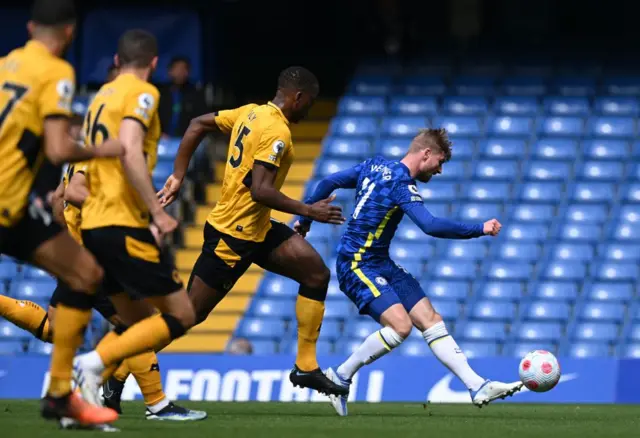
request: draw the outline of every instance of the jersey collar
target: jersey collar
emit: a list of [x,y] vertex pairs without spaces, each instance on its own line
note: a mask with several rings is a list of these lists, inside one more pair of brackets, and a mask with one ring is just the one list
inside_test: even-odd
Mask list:
[[26,50],[34,52],[41,55],[49,56],[53,56],[53,55],[45,45],[39,41],[32,39],[27,42],[25,46]]
[[289,124],[289,123],[288,119],[284,115],[281,109],[276,105],[272,102],[270,101],[266,104],[269,106],[275,109],[284,120],[287,125]]

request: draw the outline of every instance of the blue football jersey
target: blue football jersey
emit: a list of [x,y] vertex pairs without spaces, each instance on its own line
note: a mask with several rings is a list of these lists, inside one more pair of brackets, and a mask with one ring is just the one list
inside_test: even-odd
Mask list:
[[356,201],[354,210],[338,248],[339,253],[346,256],[352,256],[357,260],[362,260],[371,257],[387,256],[389,252],[389,246],[405,211],[423,203],[414,179],[410,176],[409,169],[399,161],[392,161],[379,156],[367,160],[355,167],[359,174],[356,190]]

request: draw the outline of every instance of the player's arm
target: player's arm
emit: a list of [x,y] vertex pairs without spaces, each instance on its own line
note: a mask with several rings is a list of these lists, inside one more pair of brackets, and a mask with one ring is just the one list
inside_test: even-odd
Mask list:
[[64,191],[64,200],[70,204],[78,208],[81,208],[84,202],[89,195],[86,176],[82,171],[76,171],[73,175],[67,187]]
[[64,187],[64,183],[61,181],[54,192],[51,198],[51,203],[53,214],[54,219],[58,224],[66,226],[64,215],[64,194],[65,190]]
[[231,132],[238,117],[250,106],[256,106],[252,104],[234,109],[216,112],[202,115],[191,120],[189,125],[181,140],[175,160],[173,172],[167,180],[163,188],[156,195],[161,198],[161,205],[166,206],[175,200],[180,189],[191,159],[196,149],[200,145],[206,134],[214,132],[220,132],[227,134]]

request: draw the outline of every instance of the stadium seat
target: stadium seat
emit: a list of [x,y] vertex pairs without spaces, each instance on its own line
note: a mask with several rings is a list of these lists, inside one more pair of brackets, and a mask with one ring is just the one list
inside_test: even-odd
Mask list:
[[161,138],[158,144],[158,152],[157,152],[159,160],[164,160],[173,162],[176,156],[179,146],[180,142],[180,138]]
[[532,302],[528,305],[523,307],[521,313],[524,319],[539,321],[568,321],[570,314],[570,306],[566,302],[558,301],[542,301],[541,300]]
[[344,159],[326,159],[319,161],[316,167],[316,176],[323,178],[331,174],[345,170],[355,166],[361,162],[360,160]]
[[359,340],[363,340],[371,334],[375,332],[381,328],[379,324],[372,320],[368,319],[366,320],[357,320],[348,322],[345,328],[345,333],[349,336]]
[[627,302],[632,300],[634,296],[634,289],[632,283],[595,282],[589,285],[586,289],[585,295],[591,300],[596,301]]
[[330,132],[335,135],[352,136],[368,136],[375,135],[378,130],[377,120],[372,117],[343,117],[339,118],[334,118],[331,123],[330,128]]
[[563,188],[563,184],[558,182],[530,182],[522,185],[520,196],[521,199],[528,202],[559,202],[562,197],[564,191]]
[[324,317],[327,319],[333,318],[346,319],[357,310],[353,303],[345,298],[337,300],[329,300],[325,301],[325,310]]
[[533,297],[540,300],[556,300],[575,301],[578,297],[578,287],[576,282],[554,281],[545,281],[537,284],[533,289]]
[[578,172],[578,177],[587,180],[609,181],[614,180],[618,180],[623,173],[624,167],[622,163],[616,162],[592,161],[586,161]]
[[461,339],[477,341],[498,342],[503,342],[507,337],[504,323],[500,322],[472,321],[456,326],[456,338],[460,340]]
[[609,207],[605,204],[573,204],[568,206],[565,218],[572,222],[586,223],[601,224],[605,222],[609,213]]
[[569,223],[560,228],[557,237],[565,240],[579,242],[593,242],[599,240],[601,233],[601,229],[599,226],[591,224]]
[[630,138],[634,136],[636,132],[634,119],[629,117],[619,117],[604,116],[600,117],[595,117],[589,120],[588,125],[588,134],[601,137],[609,137]]
[[580,136],[583,134],[584,126],[584,122],[582,118],[576,117],[555,117],[551,116],[542,119],[539,123],[539,131],[541,134],[553,136]]
[[596,85],[595,77],[589,76],[558,76],[553,79],[552,87],[553,91],[565,96],[590,96],[595,93]]
[[435,299],[444,300],[448,299],[461,301],[467,298],[470,292],[470,283],[465,281],[457,281],[455,280],[451,281],[441,280],[433,281],[429,280],[421,284],[428,297]]
[[424,242],[430,239],[419,227],[412,222],[408,221],[404,221],[400,223],[396,232],[396,238],[409,241]]
[[291,300],[255,299],[254,299],[251,305],[250,314],[252,314],[261,317],[270,317],[293,318],[295,315],[295,301]]
[[4,281],[14,279],[18,274],[17,266],[14,262],[10,261],[2,261],[0,264],[0,281]]
[[418,187],[421,195],[424,200],[435,201],[449,201],[457,197],[457,183],[446,181],[433,181],[427,184],[420,184]]
[[442,78],[438,76],[428,75],[420,75],[416,75],[404,77],[401,82],[400,89],[402,93],[411,96],[429,96],[442,94],[447,89]]
[[328,156],[340,158],[352,158],[362,160],[369,158],[371,155],[372,148],[368,139],[364,138],[336,137],[330,137],[324,142],[323,151],[324,156]]
[[541,247],[535,243],[531,243],[518,241],[507,241],[498,248],[498,256],[502,259],[515,261],[520,260],[531,262],[537,261],[541,253]]
[[25,352],[25,345],[23,341],[16,341],[1,339],[0,337],[0,356],[5,355],[12,355],[21,354]]
[[468,203],[461,206],[458,214],[461,219],[467,221],[478,221],[487,220],[499,216],[502,210],[501,204]]
[[591,343],[581,342],[583,343],[571,344],[568,348],[568,356],[578,358],[601,357],[607,357],[610,353],[610,349],[607,344],[597,343]]
[[350,92],[361,95],[385,95],[391,93],[392,78],[388,75],[363,75],[361,76],[356,76],[349,85]]
[[533,242],[545,240],[548,236],[548,227],[542,224],[522,223],[517,223],[513,222],[504,227],[503,233],[510,239],[527,242]]
[[[466,192],[465,194],[467,199],[474,201],[484,202],[489,201],[502,201],[509,199],[511,188],[509,184],[504,182],[481,182],[477,181],[465,186]],[[456,195],[453,192],[451,196]],[[441,201],[444,197],[442,199],[436,198]]]
[[603,322],[607,321],[620,322],[624,318],[625,310],[624,305],[620,303],[594,302],[587,302],[579,311],[578,317],[583,320],[589,320]]
[[640,261],[640,244],[615,243],[608,244],[602,249],[601,254],[604,258],[611,261],[634,262]]
[[464,263],[462,264],[454,260],[449,261],[443,260],[444,261],[439,261],[429,265],[430,272],[434,277],[441,278],[459,279],[462,280],[470,280],[474,279],[477,273],[477,267],[472,263]]
[[637,281],[640,276],[640,269],[637,263],[629,262],[624,263],[612,262],[604,262],[595,269],[595,278],[600,280],[617,281]]
[[640,205],[622,205],[619,213],[619,217],[621,221],[631,223],[640,222]]
[[426,96],[395,96],[391,98],[389,106],[392,114],[415,116],[421,115],[422,116],[431,116],[436,114],[438,107],[436,99],[434,97]]
[[486,300],[475,303],[470,313],[470,317],[475,319],[508,321],[512,320],[515,314],[515,306],[512,302],[502,301]]
[[281,276],[267,275],[262,282],[260,288],[260,294],[270,297],[292,297],[296,297],[298,293],[299,285],[298,283],[294,281]]
[[574,139],[552,137],[554,138],[547,138],[536,141],[532,147],[532,155],[537,158],[546,159],[574,160],[578,152],[578,142]]
[[495,113],[516,116],[529,116],[536,115],[539,111],[537,99],[532,96],[498,96],[494,101],[492,108]]
[[625,201],[636,202],[640,202],[640,184],[631,184],[625,188],[623,193],[623,197]]
[[522,340],[541,341],[558,341],[562,336],[562,327],[560,323],[544,322],[525,322],[518,325],[514,334],[516,339]]
[[395,116],[393,117],[387,117],[382,120],[382,132],[384,135],[395,136],[407,136],[414,137],[420,129],[424,129],[427,124],[425,117],[415,116]]
[[586,277],[587,271],[586,264],[579,261],[570,260],[565,261],[552,261],[546,266],[541,276],[544,279],[550,279],[576,281],[582,280]]
[[268,355],[272,355],[277,353],[277,342],[270,340],[259,340],[255,339],[251,340],[252,354],[257,356]]
[[608,116],[636,116],[640,115],[640,104],[636,98],[628,96],[597,96],[594,101],[594,108],[597,113]]
[[443,173],[437,176],[437,180],[455,180],[459,181],[468,177],[469,171],[469,166],[467,162],[456,161],[454,160],[443,165]]
[[623,358],[640,358],[640,344],[629,344],[624,346],[621,352]]
[[534,204],[519,204],[514,207],[512,214],[513,219],[522,222],[547,222],[552,220],[554,216],[554,206],[550,204],[544,204],[540,205]]
[[461,316],[461,309],[459,305],[456,301],[444,300],[433,298],[431,300],[433,307],[445,320],[449,321],[453,321],[458,320]]
[[411,242],[396,240],[391,242],[390,251],[389,251],[392,259],[402,263],[406,261],[425,261],[433,255],[433,247],[416,242]]
[[382,137],[376,144],[376,153],[380,154],[386,158],[391,160],[396,159],[401,159],[406,153],[408,149],[410,141],[403,137]]
[[591,245],[583,243],[561,243],[554,246],[551,253],[552,257],[559,260],[568,261],[583,261],[581,262],[589,261],[594,257],[594,249]]
[[498,355],[498,346],[496,343],[482,342],[462,342],[459,346],[467,358],[494,357]]
[[256,318],[245,318],[238,330],[238,335],[249,338],[280,338],[284,336],[285,332],[285,326],[283,320],[278,318],[274,319]]
[[518,116],[501,116],[499,117],[490,118],[487,122],[487,132],[492,135],[511,136],[527,136],[531,134],[533,125],[533,118]]
[[591,139],[583,141],[583,152],[586,157],[590,159],[607,160],[624,160],[628,155],[628,142],[616,139],[605,139],[600,138],[596,139]]
[[30,265],[24,265],[22,270],[23,278],[30,280],[49,280],[56,281],[54,277],[50,274],[44,270]]
[[612,199],[612,194],[615,193],[614,187],[611,183],[595,182],[580,182],[576,184],[572,193],[572,200],[580,202],[610,202]]
[[153,179],[156,180],[156,179],[164,183],[167,179],[173,172],[173,161],[158,161],[154,169],[153,174]]
[[19,299],[34,300],[48,300],[51,296],[56,287],[56,283],[54,279],[47,280],[41,279],[43,280],[37,280],[14,282],[11,285],[11,295]]
[[486,257],[487,253],[487,248],[485,244],[477,240],[473,241],[460,241],[458,242],[454,241],[445,243],[446,247],[444,250],[444,255],[448,258],[452,259],[471,260],[480,260]]
[[406,341],[401,344],[398,348],[400,354],[404,356],[428,356],[432,354],[430,349],[425,341]]
[[482,95],[487,96],[493,94],[495,90],[495,79],[490,76],[466,76],[458,76],[452,81],[452,85],[457,94],[462,95],[475,95],[477,96]]
[[455,145],[455,151],[453,151],[453,156],[457,160],[468,160],[472,159],[475,153],[476,149],[475,143],[472,139],[466,138],[456,138]]
[[446,117],[436,117],[433,122],[434,127],[445,128],[451,137],[460,136],[479,136],[482,132],[480,119],[475,117],[461,116],[450,116]]
[[383,115],[386,110],[386,103],[384,97],[378,96],[354,96],[343,96],[338,105],[338,113],[346,115]]
[[492,262],[488,270],[488,276],[490,279],[501,280],[517,280],[522,281],[530,279],[533,270],[531,265],[523,262]]
[[586,97],[576,96],[552,96],[544,99],[543,104],[545,111],[550,114],[560,116],[584,116],[588,115],[590,111],[589,102]]
[[508,344],[505,348],[505,355],[516,358],[522,358],[528,353],[532,351],[542,349],[550,352],[554,355],[556,351],[556,347],[550,343],[546,344],[546,343],[541,344],[541,343],[537,341],[535,342],[520,342],[512,343]]
[[526,166],[525,175],[526,178],[531,180],[552,181],[566,181],[567,176],[571,174],[572,166],[571,162],[557,161],[532,161]]
[[[494,137],[490,137],[487,139],[479,142],[481,154],[492,159],[521,159],[525,156],[526,150],[526,145],[524,139]],[[456,141],[455,148],[455,154],[457,157],[459,145]]]
[[521,75],[523,76],[514,76],[505,78],[502,84],[505,94],[517,96],[540,96],[546,93],[547,89],[544,79],[539,76]]
[[618,96],[636,96],[640,95],[640,79],[636,76],[608,76],[604,78],[604,88],[607,93]]
[[488,111],[488,102],[484,97],[478,96],[450,96],[444,98],[442,106],[443,111],[452,115],[485,115]]
[[474,174],[478,178],[492,180],[512,180],[518,175],[518,165],[516,161],[507,161],[487,160],[485,161],[481,161],[477,163]]
[[318,339],[333,342],[337,340],[342,336],[342,332],[341,328],[343,324],[338,320],[327,319],[323,321],[321,328],[320,338]]
[[524,288],[521,282],[507,281],[491,281],[493,282],[488,282],[481,286],[480,295],[483,299],[520,301],[524,293]]
[[19,328],[10,322],[4,320],[0,320],[0,339],[5,340],[25,340],[29,339],[33,336],[28,332]]

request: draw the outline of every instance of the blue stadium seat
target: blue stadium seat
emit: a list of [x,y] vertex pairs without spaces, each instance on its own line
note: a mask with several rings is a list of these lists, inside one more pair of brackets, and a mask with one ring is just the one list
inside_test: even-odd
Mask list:
[[640,113],[640,105],[637,98],[628,96],[600,96],[595,98],[594,105],[595,111],[601,114],[609,116],[638,116]]
[[502,116],[491,118],[487,121],[487,130],[489,134],[508,136],[529,136],[533,130],[533,118],[516,116]]
[[620,210],[619,214],[619,218],[622,222],[626,222],[633,223],[640,221],[640,205],[635,205],[623,205]]
[[342,321],[327,319],[329,320],[324,320],[321,327],[320,340],[331,341],[335,341],[342,336],[342,329],[341,331]]
[[515,205],[512,214],[513,219],[523,222],[546,222],[551,221],[554,217],[554,205],[548,204],[543,204],[539,205],[535,204],[521,204]]
[[244,318],[238,330],[238,335],[243,337],[252,338],[280,338],[284,336],[286,330],[285,329],[284,320],[277,318]]
[[498,345],[494,343],[484,342],[462,342],[459,346],[467,358],[494,357],[498,355]]
[[409,146],[409,142],[406,138],[400,137],[383,137],[377,142],[376,147],[376,152],[388,159],[401,159],[405,155],[407,151]]
[[360,160],[346,159],[325,159],[317,162],[316,168],[315,175],[321,178],[325,177],[331,174],[345,170],[355,166],[360,163]]
[[553,79],[553,87],[554,91],[562,95],[569,96],[589,96],[595,94],[596,83],[595,78],[591,76],[558,76]]
[[595,277],[602,280],[629,281],[637,281],[640,277],[640,267],[635,263],[628,263],[606,262],[601,264],[596,268]]
[[396,234],[396,237],[400,239],[411,241],[424,242],[430,239],[419,227],[412,222],[408,221],[404,221],[399,224]]
[[416,357],[424,356],[428,356],[432,354],[430,349],[426,342],[422,341],[404,341],[398,349],[400,354],[404,356],[418,356]]
[[625,159],[628,155],[629,144],[623,140],[603,138],[599,138],[597,139],[591,139],[583,141],[583,153],[589,158],[593,159],[606,160],[606,159],[619,160]]
[[336,318],[345,319],[347,318],[356,311],[355,305],[346,299],[340,299],[338,300],[329,300],[325,301],[325,311],[324,318]]
[[585,243],[561,243],[553,246],[551,253],[552,257],[556,259],[570,261],[590,261],[594,255],[594,247]]
[[542,119],[539,125],[539,132],[546,135],[561,136],[559,135],[574,136],[579,136],[583,134],[584,126],[584,122],[582,118],[576,117],[555,117],[547,117]]
[[364,339],[381,328],[380,324],[372,320],[368,319],[366,320],[356,320],[348,322],[344,330],[345,334],[353,338],[360,340]]
[[274,317],[291,318],[295,316],[295,301],[290,299],[286,300],[260,299],[254,299],[251,306],[250,314],[262,317]]
[[597,343],[591,343],[581,342],[583,343],[571,344],[568,348],[568,356],[576,358],[603,357],[609,356],[609,347],[607,344]]
[[252,350],[252,354],[257,356],[277,354],[277,343],[271,340],[264,340],[252,339],[251,342]]
[[164,182],[171,175],[173,171],[173,161],[158,161],[154,169],[153,174],[153,178]]
[[575,139],[561,138],[553,137],[555,138],[547,138],[536,141],[532,147],[532,153],[535,157],[547,159],[574,160],[578,152],[578,144]]
[[13,324],[8,321],[4,320],[0,320],[0,339],[5,340],[24,340],[29,339],[32,337],[30,333],[26,331],[19,328]]
[[458,76],[451,82],[457,94],[464,95],[490,95],[494,93],[495,79],[490,76]]
[[595,282],[589,285],[586,289],[586,296],[590,299],[596,301],[628,302],[632,300],[634,295],[634,289],[632,283]]
[[516,263],[512,262],[492,262],[488,271],[488,277],[497,280],[517,280],[522,281],[530,279],[532,274],[532,266],[529,264],[520,262]]
[[640,141],[634,141],[631,146],[633,158],[640,158]]
[[623,320],[625,312],[625,304],[618,303],[588,302],[580,309],[579,314],[580,319],[585,320],[601,321],[602,322],[607,321],[620,322]]
[[515,304],[505,301],[487,301],[481,301],[476,303],[471,311],[470,316],[475,319],[508,321],[512,320],[515,314]]
[[544,99],[543,104],[545,111],[550,114],[560,116],[583,116],[588,115],[589,111],[590,111],[588,98],[584,97],[573,96],[569,97],[563,96],[551,96]]
[[570,175],[572,166],[570,162],[560,161],[533,161],[528,164],[525,173],[526,178],[533,180],[537,180],[562,181],[566,180],[568,175]]
[[636,96],[640,95],[640,78],[635,76],[610,76],[604,78],[604,87],[607,93],[610,94],[620,96]]
[[524,76],[514,76],[505,78],[502,84],[504,90],[507,95],[521,96],[540,96],[546,93],[547,89],[544,79],[539,76],[522,75]]
[[501,206],[498,204],[470,203],[472,204],[464,204],[460,207],[458,215],[462,220],[469,221],[488,220],[499,216],[502,210]]
[[539,109],[537,99],[532,96],[498,96],[494,101],[492,108],[495,113],[516,116],[527,116],[536,115]]
[[[327,297],[331,298],[335,298],[344,296],[341,290],[340,289],[338,280],[336,278],[332,278],[329,283],[327,295]],[[335,266],[335,264],[328,264],[329,268],[333,271]]]
[[572,195],[572,200],[583,202],[607,202],[611,201],[615,186],[609,183],[595,182],[582,182],[575,185]]
[[444,251],[445,256],[451,259],[474,260],[480,260],[486,257],[487,253],[487,249],[485,244],[476,240],[474,241],[454,241],[445,243],[446,247]]
[[623,196],[625,200],[633,202],[640,202],[640,184],[632,184],[628,186],[624,189],[624,191]]
[[469,167],[468,163],[454,160],[443,165],[443,174],[437,175],[437,179],[441,180],[446,179],[460,180],[466,178],[469,173]]
[[10,261],[0,261],[0,281],[12,280],[18,275],[17,266],[14,262]]
[[384,118],[382,122],[382,133],[386,135],[395,136],[410,136],[412,137],[416,135],[420,129],[424,129],[427,124],[425,117],[415,116],[393,116]]
[[518,325],[514,333],[516,339],[536,341],[558,341],[562,336],[562,326],[560,323],[544,322],[526,322]]
[[636,342],[640,341],[640,324],[635,323],[637,324],[634,324],[630,327],[627,335],[628,339],[629,339]]
[[384,97],[378,96],[345,96],[340,99],[338,106],[338,114],[355,115],[383,115],[386,111],[386,103]]
[[342,339],[336,343],[335,349],[337,354],[340,354],[347,357],[357,350],[361,346],[361,341],[352,339],[348,340]]
[[546,267],[542,274],[543,278],[547,279],[568,280],[579,281],[585,278],[587,271],[586,266],[584,263],[576,261],[559,261],[557,262],[550,262]]
[[498,254],[500,258],[508,260],[522,260],[530,262],[536,262],[541,253],[540,247],[534,243],[524,243],[520,241],[507,241],[499,247],[499,251]]
[[457,198],[457,183],[445,181],[433,181],[427,184],[420,184],[418,187],[421,195],[424,200],[435,201],[450,201]]
[[31,280],[51,280],[55,281],[55,278],[45,270],[29,265],[24,265],[22,270],[23,278]]
[[470,283],[465,281],[455,281],[439,280],[433,281],[429,280],[421,284],[421,285],[429,298],[443,300],[447,299],[456,300],[464,300],[469,295],[470,289]]
[[640,358],[640,344],[629,344],[624,346],[621,352],[622,353],[622,357],[627,358]]
[[447,117],[438,117],[434,119],[434,127],[447,129],[448,132],[451,137],[460,136],[479,136],[482,132],[480,119],[475,117],[459,116],[449,116]]
[[38,280],[15,282],[11,283],[11,295],[19,299],[34,300],[48,300],[51,296],[56,287],[56,281],[52,279],[48,280],[41,279],[43,280]]
[[372,149],[370,141],[365,138],[335,137],[330,137],[323,143],[323,155],[326,156],[361,159],[366,159],[370,157]]
[[418,115],[427,116],[436,115],[438,106],[436,99],[430,96],[395,96],[391,98],[389,108],[390,106],[391,113],[402,115]]
[[605,222],[609,213],[609,207],[605,204],[573,204],[568,206],[566,214],[566,218],[568,221],[575,222],[601,224]]
[[368,136],[375,135],[378,130],[378,123],[376,118],[370,117],[338,117],[331,120],[330,131],[333,135],[356,136]]
[[307,235],[307,239],[314,240],[320,240],[331,241],[337,238],[337,233],[338,227],[334,225],[324,223],[314,222],[311,227],[310,231]]
[[516,161],[496,160],[485,160],[477,163],[474,174],[477,178],[495,180],[513,180],[518,175],[518,165]]
[[23,341],[17,341],[5,340],[0,338],[0,356],[5,355],[11,355],[20,354],[25,352],[25,346]]
[[575,301],[578,297],[578,288],[577,283],[573,282],[557,281],[547,281],[536,284],[533,290],[533,296],[538,299],[547,300],[553,300],[553,299],[569,301]]
[[[526,144],[524,139],[492,137],[480,142],[480,150],[482,154],[490,158],[499,159],[507,158],[512,159],[521,159],[525,156],[526,150]],[[455,151],[456,157],[458,152],[458,142],[455,143]]]
[[506,234],[509,238],[514,240],[532,242],[545,240],[548,235],[548,227],[542,224],[520,223],[511,223],[505,227],[504,234]]
[[563,184],[555,182],[533,182],[529,183],[523,184],[520,196],[522,200],[530,202],[559,202],[563,194]]
[[393,259],[403,263],[407,261],[425,260],[433,255],[433,247],[422,244],[423,243],[402,241],[398,240],[399,241],[392,241],[390,248],[390,254]]
[[505,354],[507,354],[511,357],[518,358],[522,358],[528,353],[532,351],[541,349],[544,350],[549,351],[553,354],[555,354],[556,347],[552,344],[548,344],[537,342],[525,342],[509,343],[505,348]]
[[474,157],[476,146],[475,148],[475,143],[472,139],[464,138],[456,138],[455,145],[455,152],[453,152],[453,156],[457,160],[469,160]]
[[157,152],[159,160],[165,160],[173,162],[176,156],[179,146],[181,138],[161,138],[158,144],[158,150]]
[[570,313],[570,307],[566,302],[558,301],[543,301],[535,301],[522,308],[522,316],[524,319],[540,321],[565,321],[569,319]]
[[477,268],[474,263],[460,263],[459,261],[451,260],[443,260],[430,264],[429,265],[429,270],[434,277],[441,278],[446,278],[464,280],[473,280],[477,274]]
[[610,261],[635,262],[640,261],[640,244],[618,243],[609,243],[601,252],[604,258]]
[[461,315],[460,305],[455,301],[435,299],[434,297],[431,301],[434,308],[444,319],[449,321],[454,320],[458,320]]
[[524,288],[521,282],[507,281],[494,281],[485,283],[481,288],[480,295],[483,299],[502,300],[508,300],[517,301],[521,299],[524,293]]
[[485,115],[488,111],[488,104],[486,98],[479,96],[450,96],[444,98],[442,107],[444,111],[453,115]]
[[420,74],[422,75],[406,76],[401,79],[400,91],[411,96],[428,96],[439,95],[445,92],[446,88],[445,84],[440,76],[426,75]]
[[[490,201],[503,201],[510,198],[510,184],[506,183],[492,182],[473,182],[465,186],[466,192],[466,196],[469,200],[483,202]],[[489,171],[486,166],[483,171]],[[448,199],[455,199],[454,196]]]
[[565,240],[576,241],[582,241],[586,242],[598,240],[601,234],[601,229],[598,225],[586,224],[571,223],[563,226],[559,231],[558,237]]
[[629,117],[618,117],[604,116],[602,117],[595,117],[589,120],[588,129],[589,134],[602,137],[621,137],[630,138],[634,136],[636,131],[634,119]]
[[578,173],[579,178],[603,181],[618,180],[623,175],[624,167],[622,163],[616,162],[590,161],[586,161]]
[[391,76],[385,75],[364,75],[360,76],[356,76],[351,82],[348,89],[353,93],[361,95],[385,95],[390,93],[391,89],[392,80]]
[[[270,297],[290,297],[292,298],[297,296],[299,287],[299,283],[281,276],[271,275],[266,275],[259,289],[261,294]],[[317,224],[313,224],[314,227]]]

